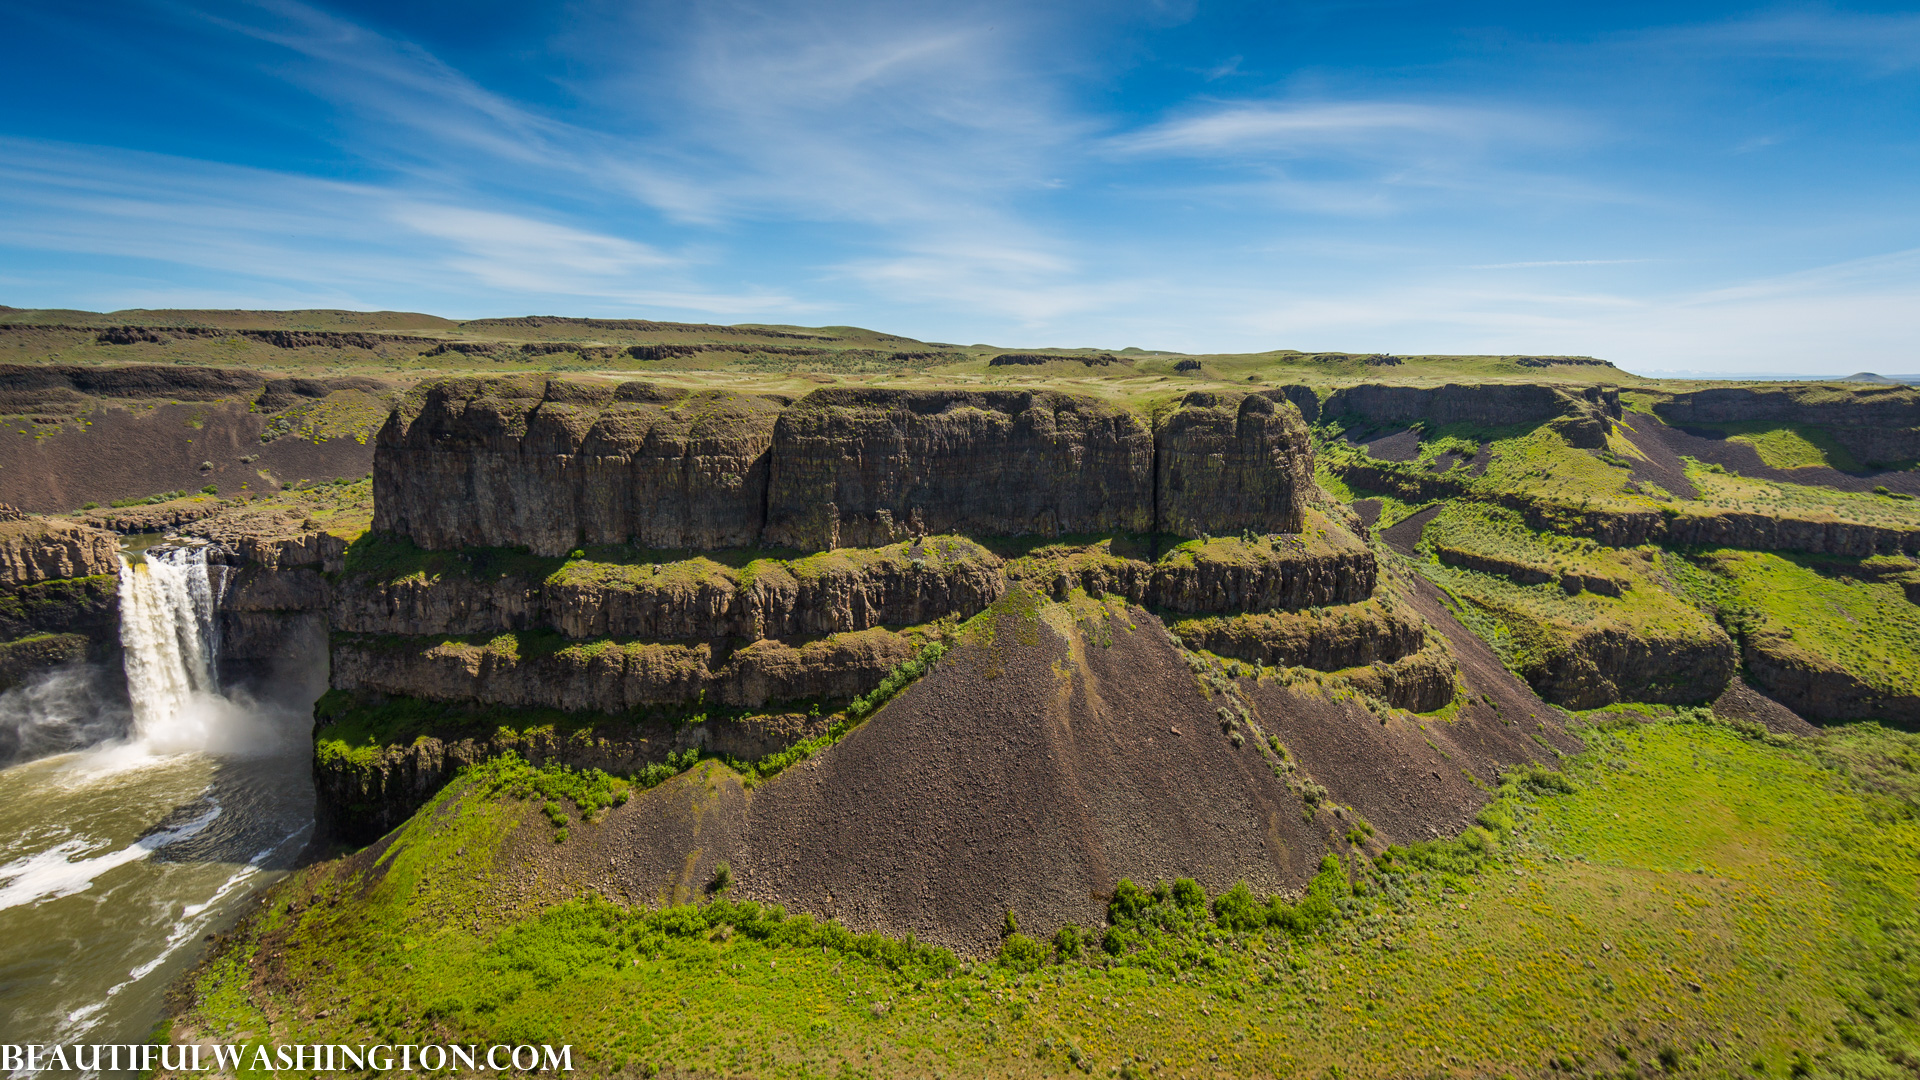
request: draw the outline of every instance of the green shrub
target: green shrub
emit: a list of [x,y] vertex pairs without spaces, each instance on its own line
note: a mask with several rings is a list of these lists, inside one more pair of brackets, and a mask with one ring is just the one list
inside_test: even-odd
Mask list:
[[584,820],[592,821],[602,810],[625,803],[631,794],[631,783],[596,769],[576,771],[564,765],[532,766],[512,750],[502,755],[469,768],[466,773],[481,793],[489,797],[511,796],[518,799],[542,799],[542,812],[557,829],[563,829],[569,820],[561,800],[572,801]]
[[712,875],[707,887],[707,891],[712,894],[724,893],[732,883],[732,876],[729,863],[723,860],[715,864]]
[[209,484],[200,489],[202,494],[213,495],[218,495],[219,491],[217,485]]
[[1511,784],[1521,791],[1536,795],[1557,794],[1572,794],[1575,790],[1573,783],[1564,773],[1533,763],[1525,763],[1508,771],[1503,777],[1503,783]]
[[1016,932],[1008,935],[1002,945],[999,954],[999,963],[1008,969],[1019,972],[1031,972],[1038,969],[1046,960],[1046,952],[1039,943],[1026,935]]
[[1238,933],[1251,932],[1267,925],[1267,913],[1258,903],[1243,880],[1235,884],[1232,888],[1216,897],[1211,907],[1215,921],[1221,928]]
[[643,789],[655,786],[689,769],[699,761],[698,748],[690,747],[678,753],[669,753],[663,763],[651,763],[634,775],[633,780]]
[[1109,921],[1116,924],[1127,923],[1138,919],[1153,903],[1153,897],[1126,878],[1122,878],[1116,885],[1113,897],[1109,903]]
[[1078,959],[1082,950],[1082,941],[1079,929],[1071,924],[1065,924],[1058,929],[1052,939],[1056,956],[1063,961]]
[[185,497],[187,492],[183,490],[178,490],[159,493],[145,497],[136,497],[112,501],[109,505],[113,508],[122,508],[141,505],[155,505]]
[[925,646],[911,659],[895,667],[874,690],[854,700],[846,710],[847,716],[856,722],[864,720],[907,686],[932,670],[946,651],[946,646],[938,641]]
[[1201,908],[1206,904],[1206,891],[1191,878],[1181,878],[1174,881],[1172,893],[1175,903],[1182,908]]

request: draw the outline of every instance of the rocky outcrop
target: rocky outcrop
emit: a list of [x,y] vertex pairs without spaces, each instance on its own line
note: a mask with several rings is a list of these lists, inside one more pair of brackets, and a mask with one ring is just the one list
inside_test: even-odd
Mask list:
[[1163,419],[1157,434],[1139,415],[1092,398],[1045,391],[819,390],[788,406],[782,399],[664,390],[642,383],[599,386],[527,378],[451,380],[417,391],[393,413],[376,442],[374,529],[404,535],[426,549],[522,545],[549,557],[595,543],[697,551],[767,544],[808,550],[880,546],[932,533],[999,536],[1218,531],[1296,531],[1311,486],[1312,446],[1289,396],[1301,387],[1251,394],[1196,394]]
[[760,538],[773,424],[783,403],[778,399],[729,393],[666,391],[638,381],[613,387],[534,379],[459,379],[439,383],[410,397],[380,431],[374,460],[375,529],[409,536],[423,547],[524,546],[541,555],[558,555],[583,544],[624,544],[663,549],[705,549],[750,546]]
[[16,684],[38,671],[82,660],[107,660],[118,654],[118,541],[114,534],[65,522],[10,513],[12,520],[0,521],[0,690]]
[[263,411],[274,412],[299,404],[303,400],[320,400],[339,390],[358,390],[371,393],[381,393],[394,389],[388,384],[372,378],[349,376],[329,378],[288,378],[268,380],[253,403]]
[[1110,543],[1045,551],[1018,561],[1008,572],[1033,588],[1063,601],[1077,588],[1094,597],[1115,596],[1146,606],[1184,614],[1275,611],[1357,603],[1371,595],[1376,581],[1377,563],[1364,543],[1317,512],[1309,510],[1304,533],[1248,539],[1222,538],[1185,543],[1155,562],[1114,554]]
[[1408,607],[1373,600],[1318,611],[1245,614],[1181,620],[1171,627],[1187,647],[1269,666],[1300,666],[1327,672],[1378,663],[1392,663],[1421,650],[1427,638],[1425,622]]
[[1664,538],[1672,544],[1739,547],[1757,550],[1795,551],[1852,557],[1920,551],[1920,530],[1897,529],[1840,521],[1778,517],[1754,513],[1730,512],[1712,515],[1680,515],[1668,521]]
[[1617,389],[1596,387],[1572,388],[1535,384],[1448,384],[1434,389],[1369,383],[1334,391],[1323,403],[1323,413],[1378,427],[1423,422],[1431,425],[1464,424],[1492,426],[1552,424],[1575,448],[1604,448],[1609,420],[1622,416]]
[[1157,433],[1156,482],[1159,530],[1183,536],[1241,531],[1296,533],[1301,530],[1308,494],[1312,489],[1312,451],[1309,433],[1296,408],[1279,395],[1196,392],[1186,395],[1178,407],[1159,421]]
[[708,700],[731,706],[759,708],[770,702],[853,698],[876,687],[889,670],[913,656],[918,639],[877,628],[794,644],[766,639],[724,655],[724,647],[705,642],[625,642],[610,638],[572,644],[544,634],[505,634],[486,639],[404,638],[336,634],[332,648],[332,686],[339,690],[393,694],[439,701],[610,713]]
[[462,769],[511,752],[536,765],[561,764],[578,770],[599,769],[626,776],[688,750],[752,761],[825,733],[832,718],[798,713],[734,717],[677,725],[658,722],[615,723],[559,731],[549,724],[518,731],[498,724],[476,725],[485,730],[460,730],[459,717],[450,717],[446,727],[353,755],[329,744],[326,719],[317,733],[321,748],[313,767],[321,834],[354,844],[366,844],[403,823]]
[[1217,539],[1183,546],[1154,565],[1149,603],[1179,613],[1254,612],[1349,604],[1365,600],[1373,591],[1377,567],[1372,553],[1361,541],[1315,515],[1318,524],[1300,536],[1283,536],[1265,540]]
[[1910,688],[1901,693],[1874,688],[1830,660],[1798,646],[1789,632],[1765,630],[1749,634],[1742,646],[1742,658],[1753,679],[1766,694],[1802,717],[1822,722],[1870,720],[1911,727],[1920,723],[1920,696]]
[[1691,704],[1715,698],[1732,677],[1737,665],[1736,646],[1716,627],[1707,627],[1703,635],[1690,638],[1664,638],[1639,635],[1617,626],[1583,628],[1540,649],[1521,666],[1520,674],[1543,699],[1569,709],[1592,709],[1622,701]]
[[28,400],[66,400],[81,395],[120,398],[163,398],[182,401],[208,401],[222,398],[249,397],[267,381],[262,374],[244,369],[174,365],[130,365],[113,367],[0,364],[0,401],[15,409]]
[[[36,674],[59,666],[83,662],[96,652],[88,636],[77,634],[36,634],[17,640],[0,642],[0,691],[11,689]],[[18,749],[13,743],[12,732],[0,733],[0,762],[11,762]]]
[[1920,457],[1920,390],[1904,386],[1849,387],[1796,385],[1758,388],[1714,388],[1678,394],[1653,406],[1654,413],[1669,424],[1677,426],[1761,421],[1810,425],[1824,430],[1861,461],[1872,465],[1910,462]]
[[1396,708],[1422,713],[1440,709],[1456,697],[1456,664],[1453,654],[1444,641],[1436,638],[1416,652],[1391,662],[1379,661],[1339,672],[1338,677],[1354,689]]
[[110,532],[43,518],[30,518],[0,523],[0,588],[10,588],[55,579],[66,579],[118,574],[118,538]]
[[847,546],[874,546],[925,533],[1052,536],[1067,533],[1152,532],[1154,437],[1138,415],[1094,399],[1043,391],[904,391],[833,389],[813,392],[780,415],[776,429],[767,501],[765,538],[771,543],[809,550]]
[[1604,510],[1554,504],[1513,492],[1477,492],[1465,481],[1383,462],[1347,460],[1335,463],[1331,468],[1346,482],[1368,490],[1392,492],[1407,500],[1422,502],[1468,495],[1519,512],[1530,529],[1591,538],[1608,547],[1634,547],[1646,544],[1738,547],[1753,550],[1794,551],[1859,558],[1880,554],[1920,553],[1920,531],[1830,519],[1771,515],[1737,511],[1694,513],[1681,512]]
[[1000,559],[965,539],[943,537],[873,550],[828,553],[799,561],[755,563],[741,572],[721,572],[699,582],[669,581],[656,586],[653,579],[560,578],[544,585],[541,596],[549,624],[572,638],[598,634],[667,637],[793,638],[862,630],[877,626],[914,626],[950,617],[967,618],[983,610],[1006,590]]
[[80,634],[97,643],[91,652],[98,658],[114,651],[118,644],[118,573],[110,573],[81,578],[50,579],[20,586],[0,586],[0,640],[47,634]]
[[338,629],[362,634],[470,634],[549,627],[571,638],[606,636],[653,639],[792,638],[968,617],[988,607],[1006,588],[1001,559],[963,538],[937,537],[875,549],[828,552],[792,561],[765,559],[734,567],[698,557],[671,563],[569,563],[547,577],[450,572],[395,575],[359,574],[344,576],[333,590],[332,613]]
[[1444,564],[1478,572],[1504,576],[1519,584],[1528,585],[1555,583],[1568,595],[1576,595],[1584,591],[1619,598],[1631,584],[1626,579],[1600,573],[1570,569],[1558,569],[1447,545],[1430,538],[1428,542],[1436,557]]

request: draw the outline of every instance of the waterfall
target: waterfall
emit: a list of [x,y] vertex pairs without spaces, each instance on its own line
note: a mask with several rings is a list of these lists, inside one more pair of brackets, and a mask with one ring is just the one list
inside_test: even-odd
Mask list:
[[209,568],[207,545],[150,547],[137,565],[122,554],[120,575],[121,627],[125,674],[132,706],[134,740],[162,747],[184,749],[201,741],[194,736],[204,727],[200,709],[190,708],[196,701],[220,695],[217,672],[218,642],[216,611],[220,584],[224,585],[224,568]]

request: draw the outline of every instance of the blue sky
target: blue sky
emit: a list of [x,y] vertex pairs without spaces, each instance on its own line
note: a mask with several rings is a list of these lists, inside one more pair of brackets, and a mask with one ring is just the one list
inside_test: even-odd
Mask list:
[[1911,8],[1708,4],[1134,3],[495,3],[0,2],[10,39],[0,96],[0,304],[108,309],[137,306],[399,308],[463,317],[538,313],[869,326],[941,341],[1245,351],[1266,349],[1597,354],[1633,370],[1832,373],[1920,371],[1920,14]]

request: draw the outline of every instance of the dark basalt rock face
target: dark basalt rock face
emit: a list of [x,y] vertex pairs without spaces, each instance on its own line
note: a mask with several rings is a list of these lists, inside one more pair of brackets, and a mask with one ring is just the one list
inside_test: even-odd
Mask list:
[[394,413],[379,435],[375,458],[375,529],[408,535],[425,548],[525,545],[537,554],[559,555],[581,544],[628,543],[654,548],[703,549],[747,546],[758,541],[774,421],[783,403],[780,399],[716,392],[662,391],[645,383],[627,383],[617,389],[531,379],[458,379],[433,385]]
[[536,634],[480,640],[378,637],[336,634],[331,645],[332,687],[339,690],[417,697],[434,701],[620,713],[639,708],[707,701],[758,709],[771,703],[812,699],[847,700],[874,689],[892,668],[914,656],[918,641],[880,627],[793,644],[766,639],[729,651],[727,643],[598,640],[551,650]]
[[1537,384],[1450,384],[1434,388],[1365,384],[1333,392],[1322,405],[1324,415],[1345,416],[1374,426],[1399,425],[1424,422],[1435,425],[1466,423],[1490,426],[1551,423],[1576,448],[1603,449],[1609,420],[1622,416],[1617,389],[1592,387],[1576,390]]
[[805,550],[879,546],[938,532],[993,536],[1229,531],[1298,531],[1310,482],[1313,452],[1291,388],[1256,394],[1192,394],[1153,431],[1138,414],[1091,398],[1043,391],[820,390],[791,405],[779,398],[663,390],[640,382],[608,387],[512,378],[450,380],[422,389],[396,410],[376,441],[374,529],[408,536],[425,549],[525,545],[539,555],[558,555],[583,544],[624,543],[663,549],[718,549],[765,543]]
[[1920,390],[1903,386],[1844,388],[1829,386],[1792,386],[1776,388],[1717,388],[1683,393],[1654,405],[1654,412],[1664,421],[1674,426],[1761,421],[1811,425],[1827,430],[1833,438],[1865,464],[1907,462],[1920,458]]
[[747,640],[817,636],[885,625],[918,625],[949,617],[969,617],[998,599],[1007,587],[999,559],[968,540],[947,538],[917,548],[899,544],[852,561],[827,554],[795,564],[764,561],[749,575],[713,564],[705,576],[635,572],[611,577],[588,574],[547,579],[515,576],[411,575],[392,580],[363,575],[343,575],[331,589],[331,619],[335,629],[358,633],[411,635],[484,633],[502,630],[553,629],[572,639],[603,636],[652,639]]
[[[82,660],[106,661],[118,654],[118,540],[114,534],[74,524],[23,515],[0,506],[10,520],[0,520],[0,691],[13,686],[41,671]],[[0,745],[0,762],[11,758],[13,750]]]
[[1789,634],[1762,630],[1749,636],[1742,647],[1742,659],[1756,684],[1771,697],[1799,715],[1822,723],[1873,720],[1911,728],[1920,724],[1920,694],[1910,689],[1904,693],[1875,688],[1853,675],[1832,660],[1798,646]]
[[1141,419],[1129,411],[1084,397],[1037,391],[902,391],[820,390],[783,412],[776,427],[767,509],[766,540],[802,549],[881,545],[922,533],[1053,536],[1065,533],[1146,532],[1153,530],[1153,436]]
[[1191,393],[1159,424],[1156,478],[1160,530],[1186,536],[1210,532],[1226,534],[1242,530],[1294,533],[1300,531],[1311,481],[1312,455],[1310,435],[1296,408],[1288,404],[1284,395]]

